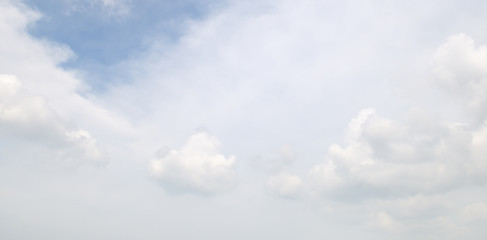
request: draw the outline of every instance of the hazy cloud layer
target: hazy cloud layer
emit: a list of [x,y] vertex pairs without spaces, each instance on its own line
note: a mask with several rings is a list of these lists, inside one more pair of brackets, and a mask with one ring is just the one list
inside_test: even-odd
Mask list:
[[291,175],[283,172],[276,175],[269,177],[265,184],[268,190],[272,193],[278,196],[286,198],[298,198],[303,191],[303,185],[302,181],[299,177],[295,175]]
[[[81,69],[67,69],[61,64],[77,55],[65,43],[31,37],[28,32],[43,15],[18,1],[0,1],[0,181],[0,239],[131,239],[135,237],[146,239],[298,239],[354,239],[482,239],[487,233],[484,226],[487,220],[487,196],[485,192],[487,165],[487,60],[484,3],[480,1],[464,2],[453,1],[371,2],[349,1],[228,1],[202,18],[187,19],[180,25],[182,36],[170,45],[158,35],[145,38],[143,51],[127,59],[117,59],[120,65],[109,70],[131,81],[105,84],[110,88],[100,91],[89,84]],[[89,10],[84,4],[105,8],[110,16],[145,17],[129,8],[137,1],[72,1],[74,11],[80,14]],[[68,169],[44,169],[44,162],[75,167]],[[102,169],[87,163],[104,163]]]

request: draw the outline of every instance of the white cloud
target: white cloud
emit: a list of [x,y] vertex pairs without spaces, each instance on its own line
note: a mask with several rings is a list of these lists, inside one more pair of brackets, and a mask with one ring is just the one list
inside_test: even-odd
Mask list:
[[465,34],[458,34],[448,38],[447,42],[441,45],[436,52],[434,58],[434,66],[433,71],[439,84],[450,95],[458,98],[463,102],[465,107],[470,115],[474,116],[475,120],[479,123],[483,122],[487,116],[487,45],[475,46],[474,40],[469,36]]
[[[148,57],[137,62],[145,71],[144,80],[126,88],[114,89],[109,97],[119,100],[122,96],[143,93],[142,101],[127,99],[132,104],[148,103],[155,112],[152,119],[174,127],[167,131],[185,130],[184,125],[205,125],[221,134],[226,134],[239,154],[269,151],[269,145],[292,142],[293,149],[313,156],[322,139],[333,141],[333,129],[343,123],[333,122],[334,117],[346,115],[368,106],[374,106],[383,114],[400,113],[405,109],[398,101],[389,83],[395,84],[396,78],[406,81],[412,75],[400,76],[402,72],[415,71],[413,61],[426,62],[416,55],[415,41],[422,42],[426,37],[409,34],[409,30],[420,26],[405,20],[417,13],[409,6],[392,4],[379,5],[350,3],[351,7],[307,1],[297,4],[290,1],[282,1],[275,4],[235,4],[203,21],[190,23],[188,32],[181,38],[177,47],[169,51],[155,48]],[[404,199],[424,195],[440,194],[477,183],[477,178],[482,178],[480,162],[471,157],[473,150],[478,151],[476,159],[480,159],[483,152],[482,134],[467,124],[441,121],[429,109],[408,113],[405,119],[381,116],[372,109],[365,109],[349,124],[344,143],[331,144],[325,158],[325,162],[312,167],[307,176],[301,177],[282,173],[268,178],[265,185],[270,192],[283,196],[297,196],[296,192],[310,190],[324,201],[335,201],[348,206],[379,199]],[[400,213],[378,207],[375,211],[378,225],[401,229],[409,223]],[[280,159],[271,154],[261,158],[263,168],[283,170]],[[392,8],[406,8],[397,17],[390,14]],[[316,165],[308,158],[299,163],[300,167]],[[431,52],[437,47],[424,44],[421,51]],[[360,213],[345,212],[347,216],[363,217]],[[431,21],[429,13],[425,17],[417,22]],[[412,211],[423,212],[422,208],[411,207]],[[427,42],[442,41],[436,36]],[[450,209],[443,209],[438,218]],[[416,96],[412,90],[408,95]]]
[[416,109],[409,111],[403,119],[396,120],[378,115],[374,109],[365,109],[349,122],[344,144],[332,144],[329,148],[324,162],[313,167],[308,173],[305,183],[313,195],[347,206],[353,203],[368,209],[370,217],[368,221],[371,225],[395,232],[399,231],[406,236],[413,235],[419,232],[435,232],[437,238],[444,237],[448,239],[464,235],[471,229],[480,230],[467,222],[484,221],[485,203],[479,202],[465,206],[465,202],[446,201],[457,192],[469,189],[482,188],[487,182],[485,175],[487,168],[486,154],[487,144],[487,116],[484,111],[487,106],[484,100],[487,78],[487,47],[483,46],[475,47],[472,39],[463,33],[448,38],[447,42],[439,47],[435,54],[433,70],[438,81],[447,98],[460,99],[468,109],[466,115],[475,118],[473,123],[463,123],[443,121],[431,111]]
[[[32,209],[40,211],[46,205],[55,206],[72,193],[73,199],[66,209],[89,210],[87,219],[96,219],[83,234],[98,234],[100,221],[112,230],[133,224],[133,231],[154,239],[184,235],[181,239],[205,236],[246,238],[256,232],[287,238],[298,236],[308,239],[350,239],[336,233],[340,227],[335,218],[343,219],[366,239],[378,239],[362,226],[367,222],[407,239],[436,236],[455,228],[454,212],[466,204],[458,199],[452,208],[443,202],[451,196],[462,198],[459,189],[485,184],[487,129],[483,119],[484,99],[484,50],[462,35],[454,37],[438,50],[434,64],[435,73],[446,89],[463,99],[470,115],[477,119],[477,125],[441,121],[424,112],[412,112],[404,119],[392,115],[404,111],[391,87],[402,73],[410,71],[410,60],[431,50],[429,44],[440,41],[458,12],[456,7],[452,14],[442,14],[449,2],[423,4],[391,2],[384,4],[350,2],[296,1],[267,1],[233,4],[205,20],[192,22],[174,49],[150,49],[150,55],[123,66],[138,74],[129,77],[133,82],[112,89],[98,100],[73,73],[57,66],[71,54],[69,48],[29,37],[25,29],[40,15],[0,2],[0,72],[18,76],[27,92],[15,80],[4,84],[1,95],[10,101],[2,114],[2,129],[6,134],[0,148],[13,152],[64,159],[76,158],[97,159],[99,147],[92,136],[117,153],[120,161],[95,179],[88,173],[83,180],[75,177],[55,197],[43,193],[24,194],[28,208],[13,204],[10,221]],[[289,143],[300,157],[299,163],[293,165],[293,172],[304,172],[314,165],[305,177],[283,173],[267,178],[266,189],[279,196],[326,203],[328,228],[323,228],[323,218],[303,210],[306,205],[284,203],[268,198],[269,202],[262,202],[255,190],[262,186],[263,179],[255,179],[253,171],[239,165],[239,178],[242,188],[217,200],[190,196],[174,199],[146,183],[138,159],[149,159],[154,146],[175,144],[191,129],[205,125],[225,141],[225,147],[239,156],[239,162],[262,152],[265,167],[277,171],[289,168],[294,156],[288,149],[276,154],[266,154],[284,143]],[[152,160],[148,167],[150,174],[169,191],[212,194],[230,191],[236,184],[235,157],[222,154],[217,140],[204,132],[190,137],[184,145]],[[323,163],[316,165],[325,147],[336,141],[336,134],[353,114],[369,105],[379,110],[364,109],[350,122],[344,143],[331,144]],[[55,219],[48,209],[35,219],[49,218],[49,230],[57,233],[56,223],[66,227],[63,234],[74,236],[72,222]],[[9,190],[10,202],[16,203],[20,191],[14,181],[0,181]],[[127,1],[92,0],[87,3],[109,9]],[[134,120],[137,132],[118,115],[100,105],[116,109],[127,119]],[[483,205],[473,205],[465,209],[465,216],[482,209]],[[46,196],[43,201],[31,207],[31,197]],[[81,196],[72,185],[86,188],[89,196]],[[19,221],[7,229],[30,228]],[[107,238],[123,235],[116,231],[109,231]],[[15,139],[34,143],[15,146]],[[167,223],[168,231],[157,231],[162,223]],[[55,189],[55,183],[46,183],[43,189]],[[105,210],[110,211],[110,222],[103,215]],[[473,225],[474,236],[482,236]],[[230,230],[223,235],[221,225]],[[189,218],[191,225],[191,231],[186,231]],[[54,234],[41,231],[48,238]],[[78,209],[80,200],[86,205]],[[85,131],[72,126],[74,122]],[[412,235],[408,228],[418,230]]]
[[[74,158],[85,159],[106,159],[98,146],[97,141],[112,145],[133,134],[133,127],[124,119],[101,104],[100,100],[89,93],[89,89],[75,73],[58,66],[74,54],[67,46],[45,40],[36,39],[27,34],[27,29],[38,19],[43,16],[17,1],[1,1],[0,6],[0,29],[2,36],[0,40],[0,74],[15,76],[18,80],[4,80],[12,77],[3,77],[2,93],[4,109],[3,116],[3,124],[10,124],[8,128],[4,127],[4,131],[11,131],[11,136],[38,136],[38,141],[64,142],[66,148],[72,149],[57,153],[65,159],[71,158],[73,162],[77,162]],[[73,125],[79,126],[83,131],[79,129]]]
[[[486,165],[472,157],[475,151],[485,148],[485,144],[479,140],[475,141],[472,136],[478,135],[484,137],[477,131],[469,131],[465,125],[451,123],[447,124],[438,123],[433,129],[424,128],[420,122],[415,121],[403,123],[382,117],[376,114],[374,110],[362,110],[357,117],[350,122],[345,146],[334,144],[329,149],[325,163],[315,166],[309,173],[310,183],[315,189],[331,196],[377,198],[375,197],[406,195],[413,194],[442,192],[469,184],[482,177],[482,172]],[[352,193],[357,189],[363,189],[360,193]]]
[[179,149],[171,150],[164,156],[151,160],[148,169],[150,174],[162,183],[168,190],[178,192],[194,192],[206,194],[211,194],[223,192],[231,190],[234,186],[236,182],[236,174],[234,168],[236,158],[233,156],[226,157],[219,152],[220,142],[214,137],[206,133],[202,132],[190,136],[186,143]]
[[[89,162],[99,164],[107,162],[107,156],[104,151],[93,137],[87,131],[70,127],[69,123],[61,119],[49,106],[45,98],[30,93],[26,90],[22,88],[21,82],[17,80],[15,76],[7,75],[0,75],[0,131],[2,134],[0,138],[0,142],[5,142],[12,141],[16,142],[15,149],[10,149],[10,144],[1,148],[3,152],[12,151],[23,151],[27,152],[32,151],[28,143],[43,146],[49,157],[68,164],[77,164],[85,162]],[[36,156],[32,153],[31,158],[38,158],[41,156]]]

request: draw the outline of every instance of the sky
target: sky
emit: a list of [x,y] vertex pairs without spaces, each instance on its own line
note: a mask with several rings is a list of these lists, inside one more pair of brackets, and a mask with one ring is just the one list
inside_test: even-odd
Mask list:
[[311,239],[485,239],[487,218],[487,60],[486,1],[443,1],[263,0],[259,1],[211,0],[158,1],[152,0],[0,0],[0,239]]

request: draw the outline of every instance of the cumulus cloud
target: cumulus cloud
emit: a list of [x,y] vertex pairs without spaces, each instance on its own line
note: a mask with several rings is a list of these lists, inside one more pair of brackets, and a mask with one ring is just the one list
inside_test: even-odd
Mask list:
[[[69,123],[61,119],[49,106],[45,98],[30,93],[26,90],[22,88],[22,84],[15,76],[7,75],[0,75],[0,132],[2,132],[1,142],[15,141],[18,145],[20,141],[24,147],[17,145],[15,151],[29,151],[28,143],[35,143],[35,145],[40,145],[50,152],[50,157],[66,163],[74,163],[78,164],[83,162],[102,163],[107,162],[107,157],[104,151],[93,137],[86,130],[78,129],[71,127]],[[10,151],[3,147],[3,151]],[[34,158],[40,157],[32,155],[31,157]]]
[[[107,143],[101,138],[114,140],[131,133],[132,128],[130,124],[117,114],[101,105],[99,100],[89,93],[89,89],[79,77],[75,71],[70,71],[58,66],[71,57],[73,53],[68,46],[45,40],[37,39],[27,34],[27,30],[43,15],[16,1],[1,1],[0,6],[0,30],[2,34],[0,41],[0,74],[14,75],[18,80],[5,80],[13,77],[3,77],[2,93],[4,106],[11,104],[10,108],[4,110],[3,124],[11,124],[7,131],[28,135],[32,137],[36,132],[40,136],[56,139],[76,143],[78,150],[72,150],[67,152],[75,152],[81,149],[91,149],[81,152],[91,151],[90,158],[105,158],[97,153],[95,137],[98,141]],[[73,154],[63,153],[62,155],[73,157]],[[75,123],[82,131],[74,127]]]
[[483,221],[485,217],[485,204],[481,202],[471,203],[452,203],[446,200],[450,196],[455,196],[452,192],[470,189],[482,188],[487,182],[485,174],[487,170],[486,152],[487,146],[487,117],[484,112],[487,106],[485,101],[487,60],[487,47],[483,46],[475,47],[473,39],[463,33],[449,37],[447,41],[437,49],[432,70],[446,98],[460,99],[467,109],[466,116],[475,119],[472,123],[443,121],[427,110],[413,109],[406,113],[403,119],[394,119],[379,115],[375,109],[365,109],[349,122],[343,144],[332,144],[329,148],[324,162],[311,168],[304,182],[312,195],[347,205],[352,202],[369,209],[369,223],[373,226],[396,232],[404,232],[436,231],[439,235],[460,234],[468,228],[464,223],[470,221]]
[[463,102],[468,114],[472,115],[479,124],[487,117],[487,45],[476,46],[474,40],[469,36],[465,34],[459,34],[449,37],[447,41],[439,47],[434,56],[434,66],[433,71],[440,86],[451,96],[455,97]]
[[472,38],[462,33],[449,37],[435,52],[433,71],[439,84],[448,97],[459,99],[465,103],[467,117],[471,116],[476,120],[475,124],[448,122],[443,122],[422,111],[410,111],[407,121],[402,121],[381,117],[372,109],[362,110],[357,117],[349,123],[345,146],[335,144],[330,147],[325,162],[313,168],[309,175],[317,189],[331,191],[335,188],[369,188],[368,193],[376,192],[379,196],[393,194],[411,194],[441,192],[466,185],[485,181],[483,173],[486,169],[485,157],[486,141],[486,114],[487,104],[485,92],[487,88],[487,46],[476,47]]
[[206,133],[202,132],[191,136],[181,148],[171,150],[165,155],[161,157],[152,159],[148,167],[149,173],[156,179],[160,181],[167,190],[175,192],[193,192],[205,194],[213,194],[228,191],[232,189],[236,182],[236,174],[234,169],[236,158],[233,156],[226,157],[219,152],[220,144],[218,139]]
[[[379,116],[374,110],[368,109],[360,112],[358,116],[349,123],[346,145],[342,146],[335,144],[330,147],[325,162],[311,169],[309,175],[310,181],[318,191],[322,191],[328,194],[345,197],[378,197],[441,192],[474,183],[477,179],[482,178],[485,164],[475,157],[475,152],[486,147],[482,140],[474,140],[473,136],[480,135],[477,139],[481,139],[484,135],[478,131],[471,131],[464,124],[449,123],[445,124],[439,123],[431,128],[425,128],[423,122],[411,121],[405,123]],[[357,188],[364,192],[356,192]]]
[[[97,135],[103,135],[108,129],[115,130],[128,129],[127,125],[116,115],[87,98],[89,95],[82,96],[78,93],[86,88],[75,73],[60,68],[59,64],[73,56],[73,52],[67,46],[44,40],[35,39],[26,33],[28,28],[40,18],[41,14],[28,8],[18,1],[3,1],[0,5],[0,29],[2,36],[0,40],[0,74],[9,74],[13,76],[2,75],[1,104],[2,108],[1,121],[3,134],[2,138],[4,153],[10,152],[16,156],[23,154],[25,158],[32,159],[36,158],[53,159],[74,163],[87,162],[105,163],[108,157],[92,135],[94,129],[98,130]],[[75,124],[83,126],[83,130],[76,128]],[[22,146],[30,151],[21,151]]]

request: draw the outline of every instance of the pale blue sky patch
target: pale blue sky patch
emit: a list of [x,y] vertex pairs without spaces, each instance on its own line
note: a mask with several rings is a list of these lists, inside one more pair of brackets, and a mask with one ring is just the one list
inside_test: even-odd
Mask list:
[[123,70],[117,64],[140,55],[140,53],[149,50],[154,41],[162,41],[164,45],[170,46],[176,44],[179,38],[185,31],[187,22],[205,18],[207,14],[222,6],[222,0],[209,0],[159,1],[155,0],[139,1],[129,0],[123,1],[104,1],[100,0],[88,1],[69,0],[55,1],[48,0],[44,1],[34,1],[27,0],[23,2],[42,14],[42,18],[29,28],[29,33],[38,38],[45,38],[49,40],[65,44],[72,49],[77,56],[62,64],[64,68],[81,70],[85,76],[85,80],[97,90],[111,84],[111,82],[130,81],[117,71]]

